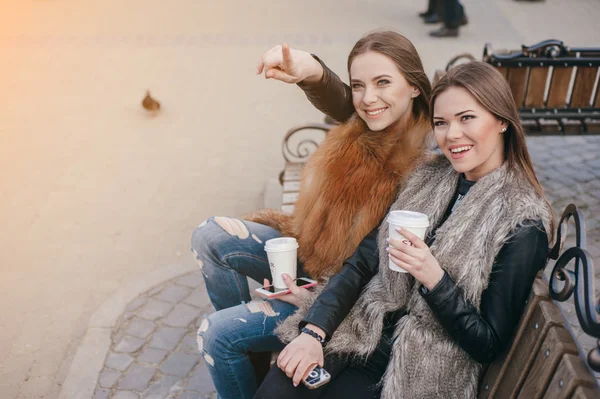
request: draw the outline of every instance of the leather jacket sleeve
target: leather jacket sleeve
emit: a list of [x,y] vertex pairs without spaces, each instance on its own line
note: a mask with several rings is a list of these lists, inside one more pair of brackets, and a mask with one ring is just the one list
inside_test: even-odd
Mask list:
[[528,221],[519,227],[501,249],[495,260],[487,289],[482,293],[480,311],[464,298],[461,292],[449,275],[445,273],[441,281],[430,291],[421,286],[420,292],[447,333],[478,363],[490,363],[509,345],[522,313],[536,275],[546,264],[548,253],[548,237],[541,223]]
[[310,322],[324,330],[328,340],[348,314],[358,299],[363,289],[367,284],[377,273],[379,266],[379,260],[377,242],[378,229],[375,229],[362,240],[354,254],[344,261],[344,266],[339,273],[331,277],[325,288],[317,298],[300,324],[300,329]]
[[352,93],[351,88],[342,81],[334,72],[329,69],[321,59],[314,55],[312,56],[322,65],[323,71],[323,77],[318,83],[310,84],[299,82],[298,85],[305,93],[310,102],[319,110],[339,122],[345,122],[352,116],[355,111],[352,101]]

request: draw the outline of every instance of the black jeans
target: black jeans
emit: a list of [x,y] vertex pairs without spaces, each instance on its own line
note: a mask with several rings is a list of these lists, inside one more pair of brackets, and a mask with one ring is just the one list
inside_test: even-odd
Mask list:
[[391,354],[391,339],[393,331],[393,327],[385,329],[378,347],[368,359],[362,361],[346,357],[332,355],[325,358],[324,369],[331,374],[331,381],[317,389],[310,390],[301,382],[297,388],[293,386],[292,381],[280,368],[274,365],[259,388],[255,398],[262,399],[269,399],[284,398],[288,399],[305,398],[314,399],[321,398],[334,399],[338,398],[375,399],[380,398],[380,390],[379,383],[387,367]]

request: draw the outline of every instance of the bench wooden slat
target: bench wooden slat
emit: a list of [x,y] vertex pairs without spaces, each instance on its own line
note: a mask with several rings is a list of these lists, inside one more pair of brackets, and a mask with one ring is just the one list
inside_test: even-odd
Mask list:
[[573,135],[576,134],[580,134],[583,130],[583,126],[582,122],[578,120],[562,118],[560,122],[562,129],[565,134],[569,134]]
[[583,359],[579,355],[565,354],[561,360],[543,398],[548,399],[570,398],[577,387],[581,386],[593,388],[595,383],[594,379],[591,375],[586,366]]
[[577,355],[578,349],[570,333],[562,326],[558,326],[550,329],[523,384],[518,397],[520,399],[525,399],[540,398],[545,391],[561,358],[567,353]]
[[549,71],[549,67],[531,67],[530,70],[526,94],[525,107],[532,108],[540,108],[544,107],[544,97],[547,79]]
[[597,390],[588,386],[579,386],[575,391],[571,399],[597,399],[599,395]]
[[572,73],[574,67],[554,67],[552,75],[546,107],[555,108],[566,107],[567,103],[567,96]]
[[527,76],[528,68],[520,67],[522,68],[508,68],[508,81],[516,103],[518,108],[522,108],[525,95],[525,91],[527,80]]
[[508,69],[505,67],[494,67],[506,78],[508,73]]
[[296,192],[300,190],[300,181],[293,181],[289,180],[291,181],[284,181],[283,188],[283,192]]
[[282,203],[285,204],[294,204],[297,200],[299,193],[297,192],[292,192],[290,193],[284,193],[282,196]]
[[289,181],[299,181],[301,177],[301,171],[289,170],[286,169],[283,176],[283,180],[284,182]]
[[522,125],[525,130],[526,134],[534,134],[540,131],[540,127],[538,121],[534,119],[524,119],[526,120],[521,120]]
[[583,108],[590,107],[590,101],[596,78],[598,68],[594,67],[578,67],[572,94],[570,106],[578,108],[581,107]]
[[503,377],[498,386],[496,393],[496,397],[501,398],[506,398],[513,397],[518,392],[534,361],[537,353],[550,329],[555,326],[559,326],[564,323],[564,319],[558,308],[552,302],[544,301],[540,301],[536,307],[531,318],[527,324],[522,326],[525,330],[519,340],[513,343],[514,354],[509,361],[509,364]]
[[538,122],[539,122],[540,126],[540,131],[547,135],[549,135],[560,134],[561,130],[561,127],[559,121],[552,119],[546,119],[540,118]]
[[587,133],[600,133],[600,119],[591,119],[589,118],[584,120],[584,122],[585,128]]
[[[516,349],[514,343],[508,350],[489,366],[481,381],[478,394],[478,398],[482,399],[484,398],[493,397],[511,362],[515,355]],[[528,305],[525,310],[515,334],[514,342],[519,342],[526,331],[525,326],[529,325],[531,319],[535,310],[541,301],[549,301],[548,290],[547,286],[543,280],[539,277],[534,280],[531,294],[528,300]]]
[[600,80],[599,78],[597,87],[596,89],[595,100],[593,104],[593,107],[596,108],[600,108]]

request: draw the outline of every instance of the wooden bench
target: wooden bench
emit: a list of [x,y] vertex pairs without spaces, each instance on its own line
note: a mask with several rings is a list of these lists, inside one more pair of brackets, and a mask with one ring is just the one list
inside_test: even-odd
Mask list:
[[[600,64],[600,48],[572,48],[557,40],[547,40],[531,46],[522,46],[521,50],[493,52],[490,43],[486,44],[483,54],[483,60],[497,68],[508,80],[524,126],[530,135],[575,134],[600,134],[600,82],[598,78],[598,72]],[[462,58],[475,59],[471,56],[464,54],[456,57],[447,64],[446,71]],[[445,71],[437,71],[434,79],[434,83],[443,75]]]
[[[557,236],[560,237],[550,254],[550,258],[556,260],[549,281],[540,274],[534,283],[527,307],[522,317],[510,348],[497,360],[489,365],[480,382],[478,398],[600,398],[600,388],[593,371],[600,372],[600,340],[597,348],[593,349],[587,357],[587,363],[571,332],[569,325],[555,301],[567,301],[574,293],[577,316],[585,333],[600,339],[600,314],[594,290],[594,272],[592,258],[585,250],[585,229],[582,215],[574,205],[569,205],[564,211],[559,224]],[[570,218],[575,221],[576,245],[559,255],[566,237],[566,224]],[[569,263],[574,263],[574,272],[565,268]]]

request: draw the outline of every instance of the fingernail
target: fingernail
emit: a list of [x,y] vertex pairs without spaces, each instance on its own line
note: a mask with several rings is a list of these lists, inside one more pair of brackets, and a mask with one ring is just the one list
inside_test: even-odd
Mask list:
[[294,387],[297,387],[299,385],[297,383],[293,383]]
[[386,240],[388,243],[392,240],[390,238],[386,238]]
[[386,247],[386,251],[389,252],[390,250],[390,248],[388,247]]

